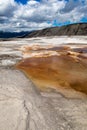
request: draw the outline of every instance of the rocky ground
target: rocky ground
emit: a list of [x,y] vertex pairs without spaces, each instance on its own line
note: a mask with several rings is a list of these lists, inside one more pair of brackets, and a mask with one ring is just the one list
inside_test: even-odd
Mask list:
[[[64,97],[61,93],[57,93],[51,92],[50,93],[46,92],[42,92],[40,93],[36,86],[20,71],[15,68],[14,65],[22,59],[22,53],[19,48],[23,45],[26,45],[36,43],[34,44],[41,43],[46,44],[46,40],[48,44],[53,42],[53,38],[51,39],[47,39],[43,38],[41,39],[37,38],[35,39],[22,39],[11,41],[0,41],[0,130],[87,130],[87,97],[81,98],[68,98]],[[86,38],[80,38],[79,42],[87,43]],[[71,38],[71,40],[69,43],[69,38],[66,38],[69,44],[73,41],[76,42],[76,38]],[[57,45],[57,41],[63,41],[55,38],[56,43]],[[66,39],[60,38],[64,40]],[[84,41],[82,40],[85,39]]]

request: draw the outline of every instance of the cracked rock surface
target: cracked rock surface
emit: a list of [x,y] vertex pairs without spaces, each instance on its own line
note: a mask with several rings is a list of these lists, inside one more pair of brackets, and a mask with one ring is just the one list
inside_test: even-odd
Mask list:
[[[56,93],[52,92],[48,93],[44,92],[40,93],[36,87],[21,71],[17,70],[12,66],[22,58],[22,53],[15,49],[15,45],[17,49],[20,45],[15,43],[14,45],[8,43],[6,44],[0,43],[2,47],[0,51],[0,130],[87,130],[87,99],[86,97],[82,99],[75,98],[75,99],[66,98],[62,95],[60,93]],[[11,62],[5,62],[5,64],[2,64],[2,60],[4,60],[5,59],[11,61],[11,60],[15,63],[11,64]],[[6,50],[7,46],[10,51]],[[7,54],[10,55],[6,59]],[[2,54],[3,56],[5,58],[2,58]],[[12,52],[16,51],[16,53]]]

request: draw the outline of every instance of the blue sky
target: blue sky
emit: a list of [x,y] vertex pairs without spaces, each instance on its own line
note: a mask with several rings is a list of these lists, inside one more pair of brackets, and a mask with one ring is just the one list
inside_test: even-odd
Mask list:
[[67,24],[77,23],[82,22],[86,23],[87,21],[87,0],[0,0],[0,29],[4,31],[27,31],[36,30],[49,27],[56,26],[61,26]]
[[[27,0],[14,0],[17,2],[22,2],[20,3],[25,4],[29,1]],[[42,0],[35,0],[40,2]]]
[[27,0],[14,0],[17,2],[21,2],[22,4],[26,4],[27,2]]

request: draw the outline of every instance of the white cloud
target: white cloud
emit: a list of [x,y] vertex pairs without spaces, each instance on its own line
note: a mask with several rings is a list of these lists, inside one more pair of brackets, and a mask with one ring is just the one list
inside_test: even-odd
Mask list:
[[29,0],[26,5],[20,4],[22,3],[17,3],[13,0],[0,0],[0,29],[8,31],[22,31],[39,29],[52,26],[54,20],[56,20],[58,24],[59,23],[61,22],[61,23],[69,21],[72,22],[79,22],[83,17],[87,17],[87,13],[86,15],[87,9],[87,0],[83,0],[85,1],[83,3],[82,0],[75,1],[73,0],[69,0],[69,2],[68,2],[64,0],[42,0],[42,2],[38,2],[34,0]]
[[3,1],[5,0],[0,0],[0,16],[9,16],[13,14],[14,10],[18,9],[17,8],[17,4],[18,3],[14,2],[14,0],[7,0]]

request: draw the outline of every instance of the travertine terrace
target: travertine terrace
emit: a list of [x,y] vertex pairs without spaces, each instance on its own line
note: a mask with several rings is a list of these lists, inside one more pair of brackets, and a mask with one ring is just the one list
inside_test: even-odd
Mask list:
[[[86,77],[87,65],[87,37],[83,36],[71,37],[64,36],[66,37],[49,37],[39,38],[21,39],[17,39],[5,41],[0,41],[0,118],[0,130],[87,130],[87,104],[86,81],[87,75]],[[78,85],[81,85],[80,89],[76,89]],[[62,76],[58,78],[58,72]],[[75,84],[75,79],[76,79],[78,84]],[[83,84],[84,90],[81,89]],[[65,78],[65,81],[60,80]],[[74,75],[72,73],[68,73],[73,71]],[[68,70],[66,73],[63,71]],[[65,75],[63,78],[63,73]],[[53,81],[56,80],[56,83]],[[43,82],[39,81],[43,80]],[[67,72],[67,77],[66,75]],[[72,78],[72,83],[71,81]]]

